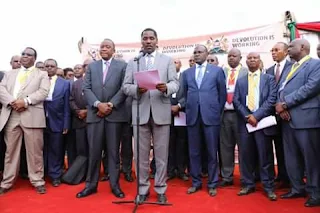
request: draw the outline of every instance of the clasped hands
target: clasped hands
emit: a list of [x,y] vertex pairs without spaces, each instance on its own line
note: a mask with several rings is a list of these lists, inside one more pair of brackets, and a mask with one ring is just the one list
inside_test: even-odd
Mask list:
[[251,126],[256,127],[258,122],[256,118],[251,114],[247,116],[246,117],[247,121]]
[[284,108],[284,103],[277,103],[275,106],[276,113],[280,115],[281,119],[285,120],[286,121],[290,121],[291,117],[287,109]]
[[[158,83],[156,86],[156,90],[157,88],[160,92],[165,93],[167,90],[167,85],[164,83]],[[141,87],[139,87],[139,94],[142,94],[148,91],[148,89]]]
[[26,106],[24,105],[26,105],[24,99],[18,99],[14,101],[9,104],[12,108],[13,109],[18,112],[19,112],[19,113],[24,111],[26,110]]
[[102,118],[109,115],[112,112],[113,104],[110,102],[106,103],[99,103],[97,106],[98,110],[97,115]]

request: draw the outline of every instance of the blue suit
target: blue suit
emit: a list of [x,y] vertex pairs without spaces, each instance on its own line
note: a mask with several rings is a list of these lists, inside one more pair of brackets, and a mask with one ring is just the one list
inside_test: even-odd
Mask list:
[[52,96],[52,101],[45,101],[44,104],[46,116],[46,123],[47,125],[44,136],[44,155],[46,171],[51,179],[59,179],[62,174],[64,155],[63,133],[62,135],[63,129],[70,129],[70,120],[71,122],[70,113],[69,97],[70,93],[70,82],[58,77],[55,84],[54,90]]
[[[186,121],[188,128],[189,153],[190,161],[190,172],[192,179],[192,185],[199,188],[202,184],[201,179],[201,143],[205,142],[208,154],[208,188],[216,188],[218,181],[218,172],[217,153],[219,140],[221,117],[226,100],[227,93],[226,92],[225,77],[223,69],[213,65],[207,64],[200,88],[198,88],[195,77],[196,69],[196,65],[183,72],[183,85],[185,100]],[[202,134],[204,137],[202,141]]]
[[274,112],[274,105],[276,102],[276,93],[277,95],[276,85],[273,77],[267,74],[262,74],[261,72],[259,87],[259,106],[257,110],[253,112],[250,111],[247,106],[248,86],[248,75],[242,77],[238,79],[235,89],[233,103],[238,115],[239,146],[240,170],[243,187],[255,188],[255,178],[254,173],[256,166],[256,162],[255,158],[257,149],[260,168],[260,175],[265,191],[269,192],[274,190],[274,179],[272,139],[272,136],[276,134],[276,130],[275,126],[256,131],[252,133],[248,133],[246,126],[247,120],[246,116],[251,114],[259,121],[264,118],[273,114]]
[[[320,199],[320,168],[319,164],[320,160],[320,145],[319,141],[320,135],[320,60],[316,59],[309,59],[298,68],[298,69],[286,83],[282,82],[278,94],[279,102],[285,102],[288,108],[291,118],[289,122],[283,120],[283,133],[286,167],[292,187],[292,192],[297,193],[302,193],[306,190],[314,199]],[[305,188],[303,180],[304,170],[305,168],[307,179],[307,184]],[[288,75],[290,69],[287,72]]]

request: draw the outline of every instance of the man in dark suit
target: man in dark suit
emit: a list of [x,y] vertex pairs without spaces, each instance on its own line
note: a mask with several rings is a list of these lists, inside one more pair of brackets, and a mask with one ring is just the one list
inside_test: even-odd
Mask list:
[[110,176],[110,185],[112,193],[119,198],[123,198],[125,195],[120,188],[119,183],[120,162],[119,161],[119,149],[123,123],[129,121],[125,115],[125,106],[124,102],[126,98],[121,89],[126,67],[126,63],[122,61],[112,58],[115,51],[115,46],[113,41],[109,39],[105,39],[100,45],[100,54],[102,59],[94,62],[88,65],[88,69],[86,73],[83,87],[83,91],[88,104],[87,109],[87,127],[89,154],[88,170],[85,189],[77,194],[77,198],[82,198],[97,192],[98,182],[101,165],[101,157],[103,144],[106,144],[108,159],[108,168]]
[[[4,140],[3,132],[1,130],[0,135],[0,182],[2,179],[2,173],[4,168],[4,164],[5,150],[6,148]],[[2,71],[0,71],[0,83],[4,75],[4,72]],[[0,104],[0,112],[1,114],[1,110],[2,106],[0,102]]]
[[[305,205],[307,207],[320,206],[320,169],[319,165],[320,159],[320,145],[319,141],[320,135],[320,121],[319,117],[320,109],[320,60],[309,57],[310,51],[310,45],[308,41],[304,39],[296,39],[289,44],[288,53],[290,57],[296,62],[291,68],[287,70],[285,77],[281,83],[278,93],[278,102],[276,105],[276,112],[280,115],[283,120],[283,138],[286,167],[292,188],[289,192],[280,197],[284,199],[306,197],[306,191],[310,195]],[[306,171],[306,187],[303,180],[304,170]]]
[[60,179],[62,175],[63,171],[63,164],[64,150],[63,135],[67,134],[70,127],[70,107],[69,103],[70,89],[70,83],[62,78],[56,75],[57,66],[57,62],[53,59],[47,59],[45,62],[45,68],[48,73],[49,78],[51,83],[49,95],[44,103],[46,119],[47,126],[44,132],[44,163],[48,176],[51,178],[53,187],[58,187],[61,183]]
[[[188,146],[187,141],[187,128],[184,126],[175,126],[173,120],[170,127],[169,155],[168,164],[168,179],[171,179],[177,177],[185,181],[189,179],[185,172],[186,168],[187,154],[187,150]],[[173,94],[170,98],[171,104],[172,119],[174,120],[174,116],[178,116],[180,111],[182,110],[180,101],[181,101],[183,89],[184,88],[180,87],[178,92]],[[176,70],[179,82],[182,84],[182,75],[180,71],[182,65],[180,59],[175,59]]]
[[[221,120],[221,116],[226,100],[227,95],[226,90],[225,75],[223,69],[214,65],[208,64],[206,61],[208,54],[207,48],[203,45],[199,45],[194,50],[194,57],[196,65],[183,72],[183,89],[185,100],[186,121],[188,130],[189,152],[192,182],[192,187],[189,188],[187,192],[189,194],[197,192],[202,187],[201,174],[201,143],[205,142],[206,144],[208,156],[208,192],[210,196],[215,196],[217,192],[218,180],[218,161],[217,157]],[[200,137],[203,133],[204,140]]]
[[258,151],[257,155],[259,160],[260,172],[260,176],[264,189],[266,192],[268,197],[271,201],[275,201],[277,198],[274,192],[274,177],[273,158],[272,137],[275,133],[275,126],[267,128],[249,133],[246,126],[247,122],[255,128],[260,120],[273,114],[276,101],[276,94],[277,90],[273,77],[267,74],[263,74],[259,68],[260,64],[260,55],[257,53],[249,53],[247,56],[247,65],[249,70],[248,74],[238,79],[235,90],[233,103],[238,116],[239,150],[240,171],[242,183],[242,188],[238,194],[240,196],[247,195],[255,191],[255,179],[254,172],[256,167],[255,152]]
[[[293,64],[286,59],[288,51],[288,44],[281,42],[277,42],[274,46],[271,51],[273,60],[277,63],[276,64],[267,69],[266,73],[275,77],[275,81],[278,91],[279,87],[279,83],[282,79],[286,77],[284,74],[287,69]],[[289,180],[287,172],[285,167],[284,156],[283,144],[282,133],[281,118],[277,114],[277,134],[273,138],[275,149],[277,161],[277,166],[278,170],[277,177],[274,181],[279,182],[278,188],[285,188],[289,187]]]

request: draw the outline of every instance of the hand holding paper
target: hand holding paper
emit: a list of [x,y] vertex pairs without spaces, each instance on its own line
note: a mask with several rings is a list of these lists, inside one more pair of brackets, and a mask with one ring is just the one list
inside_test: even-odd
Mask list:
[[266,117],[261,120],[257,123],[256,127],[254,127],[249,123],[246,124],[247,129],[249,133],[259,130],[269,127],[273,126],[277,124],[275,116],[269,116],[267,117]]
[[186,126],[186,115],[185,113],[180,111],[178,115],[174,117],[174,126]]
[[157,85],[161,83],[159,75],[158,70],[151,70],[149,71],[144,71],[136,72],[134,73],[134,77],[139,87],[139,92],[147,92],[143,90],[140,90],[141,87],[141,89],[152,90],[156,89]]

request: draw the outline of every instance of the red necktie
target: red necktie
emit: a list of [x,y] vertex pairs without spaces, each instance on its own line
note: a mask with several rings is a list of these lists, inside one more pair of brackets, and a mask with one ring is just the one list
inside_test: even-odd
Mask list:
[[[231,73],[228,80],[228,86],[234,86],[235,84],[235,73],[236,69],[232,68],[234,69],[231,69]],[[227,93],[227,103],[230,104],[232,103],[234,94],[233,95],[233,91],[232,93]]]
[[276,83],[278,83],[280,79],[280,64],[279,63],[275,66],[278,66],[276,68],[275,79]]

